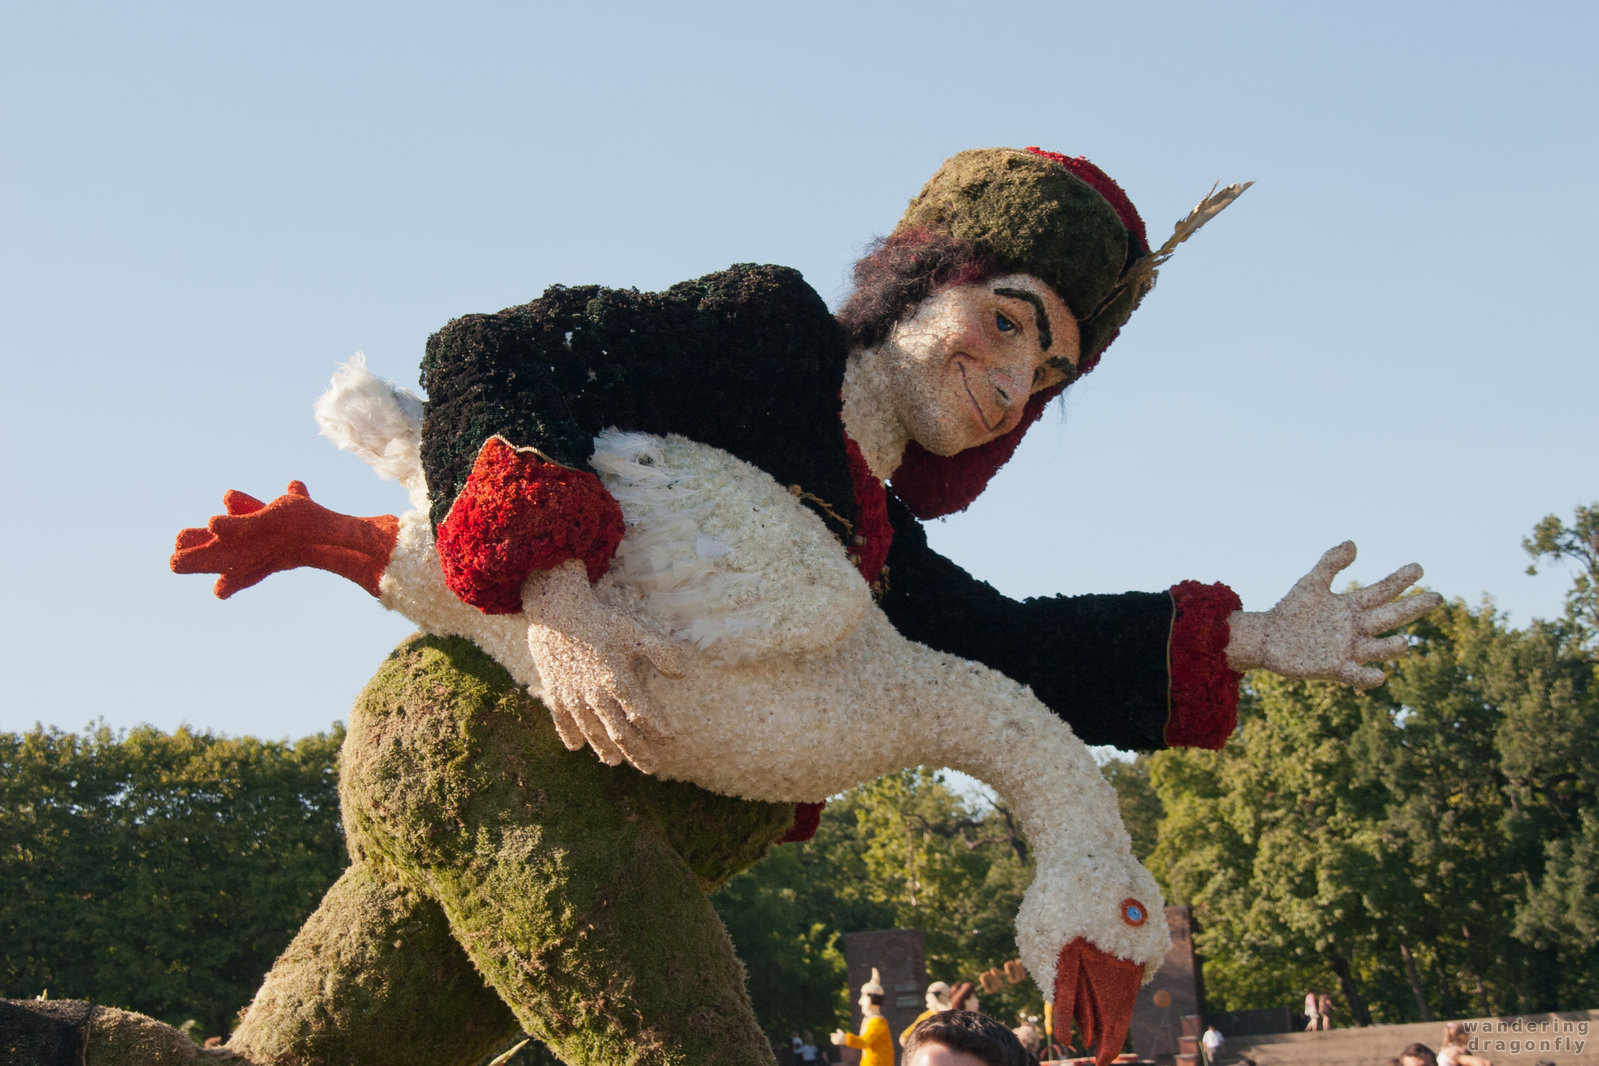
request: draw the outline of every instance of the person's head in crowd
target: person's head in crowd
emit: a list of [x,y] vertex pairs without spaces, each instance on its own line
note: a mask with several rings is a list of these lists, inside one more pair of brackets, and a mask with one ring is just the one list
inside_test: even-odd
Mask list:
[[975,1012],[952,1010],[932,1015],[915,1028],[904,1044],[904,1066],[1027,1066],[1031,1060],[1018,1038],[1000,1022]]
[[1399,1059],[1400,1066],[1438,1066],[1435,1053],[1428,1046],[1418,1043],[1407,1046],[1400,1054]]

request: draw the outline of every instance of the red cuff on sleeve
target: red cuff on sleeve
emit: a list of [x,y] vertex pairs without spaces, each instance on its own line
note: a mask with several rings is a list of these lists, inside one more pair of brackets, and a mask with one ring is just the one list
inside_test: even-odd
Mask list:
[[827,803],[824,801],[811,803],[804,802],[795,804],[794,821],[784,835],[778,839],[777,844],[809,841],[813,838],[819,826],[821,813]]
[[1164,736],[1168,745],[1220,749],[1236,727],[1239,683],[1243,674],[1228,667],[1225,653],[1230,637],[1229,615],[1241,609],[1241,599],[1225,584],[1206,585],[1195,581],[1184,581],[1169,590],[1174,602],[1174,615],[1168,649],[1170,669],[1169,710]]
[[484,443],[465,486],[437,531],[437,548],[448,587],[463,601],[489,614],[516,613],[522,609],[520,586],[532,572],[551,569],[571,559],[582,559],[593,582],[604,574],[625,529],[620,508],[594,474],[553,463],[531,450],[518,450],[498,436]]

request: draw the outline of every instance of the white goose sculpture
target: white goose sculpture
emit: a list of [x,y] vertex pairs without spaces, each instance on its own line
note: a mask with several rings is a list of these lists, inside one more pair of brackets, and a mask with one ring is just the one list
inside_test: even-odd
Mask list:
[[[655,750],[652,773],[722,793],[763,801],[814,802],[898,769],[926,764],[956,768],[993,787],[1015,811],[1035,852],[1037,873],[1015,920],[1020,957],[1063,1019],[1075,1016],[1102,1065],[1121,1051],[1137,990],[1159,965],[1170,943],[1155,878],[1134,858],[1113,792],[1080,739],[1026,687],[981,665],[906,640],[874,605],[868,588],[824,523],[766,474],[720,450],[678,437],[662,438],[610,430],[598,437],[591,464],[622,508],[628,528],[609,573],[594,588],[601,601],[633,610],[655,630],[677,637],[687,652],[681,679],[644,672],[654,720],[640,724]],[[316,410],[324,434],[408,488],[413,510],[361,544],[347,543],[330,554],[373,554],[373,543],[391,544],[376,591],[382,603],[432,634],[466,637],[481,646],[537,697],[543,686],[528,649],[526,615],[485,615],[448,590],[434,548],[419,452],[421,401],[374,378],[359,357],[340,369]],[[210,544],[229,517],[218,516],[209,529],[181,534],[173,569],[193,573],[211,568],[184,562],[184,553]],[[281,563],[219,578],[217,592],[225,596],[285,566]],[[245,515],[263,506],[243,494],[229,494],[229,515]],[[349,566],[329,565],[327,551],[317,564],[371,586]]]

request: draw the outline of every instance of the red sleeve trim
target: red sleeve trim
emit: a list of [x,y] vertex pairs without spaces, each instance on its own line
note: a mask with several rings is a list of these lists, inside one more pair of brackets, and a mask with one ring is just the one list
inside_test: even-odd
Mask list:
[[819,826],[821,813],[827,803],[823,802],[797,803],[794,810],[794,820],[784,836],[778,839],[777,843],[805,842],[813,838]]
[[1163,735],[1168,745],[1220,749],[1236,727],[1239,687],[1243,674],[1228,667],[1225,653],[1230,637],[1229,615],[1241,609],[1241,599],[1225,584],[1208,585],[1186,580],[1171,588],[1174,612],[1168,651],[1170,680],[1167,724]]
[[448,586],[461,600],[489,614],[517,613],[522,609],[520,586],[532,572],[551,569],[573,559],[582,559],[592,582],[604,575],[625,529],[620,508],[594,473],[564,467],[529,449],[516,449],[499,436],[484,443],[466,484],[437,530],[437,547]]

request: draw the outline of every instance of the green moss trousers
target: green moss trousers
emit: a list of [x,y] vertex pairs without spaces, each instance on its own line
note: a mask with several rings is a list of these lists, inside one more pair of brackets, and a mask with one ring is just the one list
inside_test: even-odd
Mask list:
[[756,860],[792,824],[792,806],[737,800],[601,763],[592,753],[564,750],[543,707],[525,695],[505,671],[467,641],[417,637],[396,649],[356,703],[341,758],[341,797],[352,865],[278,961],[228,1047],[261,1063],[342,1066],[472,1066],[523,1029],[547,1043],[569,1066],[628,1064],[772,1064],[772,1053],[753,1016],[732,944],[705,894]]

